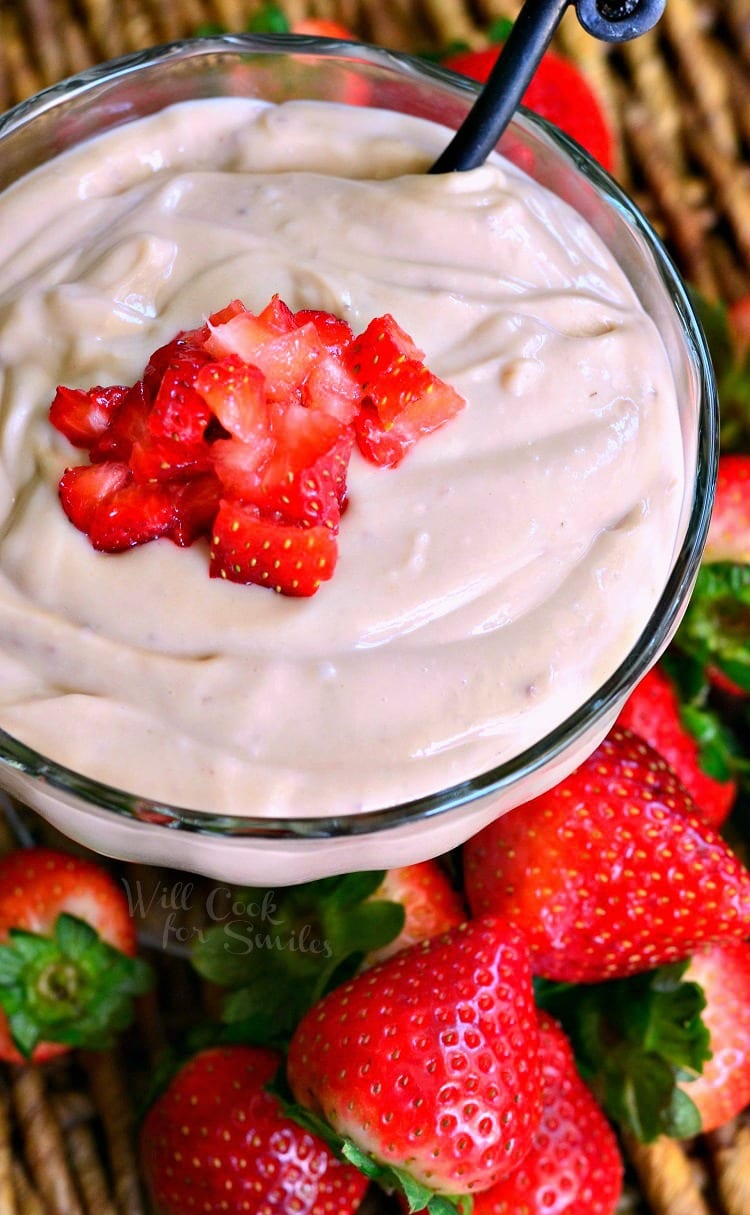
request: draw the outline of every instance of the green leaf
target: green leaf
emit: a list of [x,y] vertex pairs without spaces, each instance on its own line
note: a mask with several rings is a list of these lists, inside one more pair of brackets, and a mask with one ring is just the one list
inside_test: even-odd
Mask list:
[[63,913],[57,917],[54,931],[55,939],[61,950],[71,960],[80,959],[100,939],[95,929],[83,920],[68,914]]
[[290,25],[282,9],[276,3],[268,2],[263,4],[256,14],[251,18],[246,27],[247,33],[260,33],[281,34],[290,33]]
[[682,652],[704,667],[715,666],[746,691],[750,691],[750,565],[724,562],[705,564],[700,568],[693,594],[673,644]]
[[504,43],[508,37],[513,28],[514,23],[510,18],[500,17],[492,22],[487,32],[489,41],[493,43]]
[[663,1134],[673,1135],[691,1123],[691,1107],[682,1100],[678,1086],[685,1078],[699,1074],[711,1054],[709,1034],[701,1015],[706,1002],[700,985],[683,980],[687,961],[620,980],[586,985],[535,983],[538,1004],[560,1021],[571,1040],[579,1069],[614,1122],[646,1143]]
[[702,1129],[702,1122],[698,1108],[688,1094],[678,1087],[673,1090],[671,1105],[665,1114],[664,1129],[664,1134],[674,1139],[687,1139],[698,1135]]
[[324,923],[326,935],[337,957],[344,957],[355,952],[362,954],[378,949],[394,940],[403,929],[405,921],[405,910],[402,904],[383,900],[376,900],[348,910],[346,916],[326,916]]
[[193,966],[202,976],[229,990],[222,1010],[222,1020],[237,1027],[244,1025],[254,1044],[285,1047],[303,1014],[332,987],[353,976],[366,952],[389,943],[402,931],[405,913],[402,905],[371,898],[383,881],[383,871],[329,877],[278,891],[258,889],[239,891],[230,904],[246,913],[221,920],[197,941],[191,954]]

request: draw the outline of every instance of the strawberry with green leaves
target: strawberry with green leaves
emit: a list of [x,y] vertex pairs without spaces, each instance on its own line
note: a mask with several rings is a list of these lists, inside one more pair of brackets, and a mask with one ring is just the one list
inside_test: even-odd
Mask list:
[[709,1033],[711,1056],[696,1079],[682,1081],[680,1087],[697,1108],[703,1133],[715,1130],[741,1113],[750,1103],[750,945],[745,941],[725,941],[704,947],[693,955],[684,978],[699,985],[707,1002],[702,1017]]
[[538,1026],[530,977],[528,949],[519,931],[498,919],[482,918],[403,951],[329,992],[301,1021],[290,1043],[287,1072],[290,1089],[300,1106],[310,1111],[317,1125],[328,1126],[343,1140],[342,1153],[383,1184],[403,1190],[411,1211],[425,1208],[433,1215],[454,1210],[449,1201],[488,1188],[512,1171],[529,1149],[541,1115],[541,1079],[538,1052]]
[[134,957],[136,946],[135,930],[124,892],[104,869],[90,861],[44,848],[17,851],[0,860],[0,1002],[4,1015],[0,1023],[0,1058],[16,1062],[31,1057],[37,1063],[75,1047],[101,1048],[110,1045],[115,1035],[132,1020],[132,1000],[150,986],[150,968]]
[[628,731],[617,726],[577,770],[544,794],[500,817],[467,843],[463,854],[467,898],[474,914],[506,917],[523,931],[530,945],[534,973],[545,978],[582,983],[626,976],[689,956],[704,943],[750,935],[750,875],[720,836],[698,814],[688,794],[661,757],[649,745]]
[[205,1049],[184,1064],[146,1115],[140,1135],[140,1158],[147,1184],[160,1215],[183,1215],[192,1210],[208,1215],[326,1215],[355,1215],[369,1183],[357,1169],[336,1159],[324,1143],[285,1116],[277,1100],[265,1090],[282,1061],[277,1053],[259,1048],[237,1045]]
[[[651,669],[631,693],[617,720],[619,725],[632,731],[651,745],[671,767],[707,821],[717,828],[726,820],[737,795],[737,782],[731,778],[719,779],[705,769],[711,762],[703,754],[699,740],[687,726],[696,719],[697,708],[688,704],[683,711],[676,686],[662,666]],[[703,709],[698,723],[705,734],[706,714]],[[721,727],[713,720],[713,735]]]

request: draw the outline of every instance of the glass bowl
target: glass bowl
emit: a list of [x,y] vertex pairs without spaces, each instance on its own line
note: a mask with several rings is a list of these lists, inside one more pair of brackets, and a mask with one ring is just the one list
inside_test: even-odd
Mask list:
[[[0,731],[0,784],[9,795],[37,811],[63,833],[94,850],[110,856],[185,869],[230,882],[268,885],[289,884],[334,873],[414,863],[454,848],[501,813],[541,793],[579,764],[608,731],[630,690],[662,653],[679,623],[696,576],[710,516],[717,462],[717,399],[706,345],[679,277],[653,231],[617,185],[572,141],[525,111],[512,122],[500,150],[583,215],[611,249],[663,337],[676,384],[685,460],[685,486],[678,550],[662,595],[634,647],[602,686],[544,738],[503,765],[418,800],[333,818],[235,817],[160,803],[99,783],[48,759]],[[455,129],[472,103],[478,86],[428,63],[360,44],[307,38],[224,36],[171,44],[104,64],[63,82],[18,105],[0,120],[0,189],[68,147],[178,101],[229,94],[277,101],[292,98],[361,102],[363,88],[369,105],[424,117]]]

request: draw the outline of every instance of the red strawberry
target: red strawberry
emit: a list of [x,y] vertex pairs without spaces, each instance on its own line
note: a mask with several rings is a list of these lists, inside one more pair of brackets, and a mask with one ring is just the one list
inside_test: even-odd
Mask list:
[[177,524],[173,492],[170,486],[163,484],[137,484],[133,482],[117,489],[98,506],[86,529],[94,549],[105,552],[118,552],[171,534]]
[[340,357],[351,344],[354,339],[354,333],[347,322],[326,311],[315,309],[303,309],[294,314],[296,325],[313,324],[320,339],[327,348]]
[[257,491],[246,493],[246,500],[258,506],[264,514],[278,513],[288,523],[297,522],[306,526],[321,525],[337,530],[342,506],[346,493],[346,479],[353,443],[353,433],[328,414],[292,403],[284,409],[272,409],[271,434],[275,444],[273,454],[261,471]]
[[223,499],[213,524],[211,554],[211,576],[224,578],[236,582],[270,587],[278,592],[291,596],[309,596],[318,588],[319,584],[333,575],[337,559],[336,539],[332,531],[324,526],[304,527],[297,523],[287,524],[277,519],[262,517],[256,508]]
[[425,1191],[419,1198],[425,1206],[430,1193],[459,1194],[488,1188],[515,1167],[528,1150],[540,1116],[540,1080],[537,1025],[525,941],[512,926],[491,918],[470,922],[402,952],[330,992],[303,1017],[291,1041],[287,1075],[297,1101],[327,1119],[338,1134],[347,1137],[367,1158],[388,1170],[404,1170]]
[[106,430],[116,409],[130,390],[124,386],[96,387],[86,390],[58,386],[55,397],[50,408],[50,422],[75,446],[88,449]]
[[724,561],[746,564],[750,563],[750,455],[740,454],[727,454],[720,457],[715,500],[704,556],[705,561]]
[[689,796],[660,756],[638,737],[617,726],[584,764],[550,791],[504,815],[467,843],[464,855],[466,891],[472,912],[510,918],[528,936],[534,973],[556,981],[589,982],[629,975],[689,956],[703,943],[750,934],[750,876],[718,834],[696,813]]
[[[615,163],[615,139],[600,102],[590,84],[574,64],[549,49],[541,60],[522,100],[524,105],[580,143],[605,168],[612,173]],[[502,48],[496,45],[480,50],[468,51],[449,56],[443,62],[446,67],[481,82],[486,81]]]
[[373,320],[362,335],[355,339],[347,354],[348,364],[364,395],[363,406],[355,422],[358,444],[363,455],[375,464],[392,467],[398,464],[417,439],[439,428],[464,408],[465,400],[425,367],[422,353],[388,313]]
[[680,703],[674,684],[660,667],[654,667],[642,680],[632,692],[618,718],[618,724],[636,733],[653,747],[672,768],[707,821],[718,828],[727,818],[736,797],[737,787],[735,780],[717,780],[703,770],[698,742],[682,723],[680,715]]
[[290,28],[292,33],[302,35],[331,38],[342,40],[353,40],[354,36],[345,26],[338,22],[321,18],[306,18],[294,21]]
[[460,896],[451,883],[442,867],[432,859],[424,862],[388,870],[382,882],[372,896],[371,900],[386,900],[401,904],[405,912],[404,926],[398,936],[388,944],[367,954],[366,965],[371,966],[413,945],[442,934],[466,920],[466,911]]
[[542,1118],[528,1153],[512,1173],[490,1189],[476,1196],[472,1215],[510,1215],[514,1212],[532,1215],[614,1215],[622,1189],[623,1164],[614,1133],[590,1091],[578,1074],[570,1044],[560,1027],[547,1015],[541,1013],[539,1050],[542,1072]]
[[0,1058],[17,1062],[30,1055],[38,1062],[78,1045],[101,1046],[110,1042],[112,1029],[123,1028],[130,1017],[131,998],[147,987],[147,969],[133,958],[136,946],[135,929],[123,891],[104,869],[89,861],[49,849],[41,848],[16,851],[0,860],[0,958],[0,1002],[6,1013],[0,1015]]
[[714,1130],[736,1116],[750,1104],[750,945],[744,941],[725,941],[704,947],[693,956],[684,978],[697,983],[702,987],[706,1001],[702,1019],[709,1031],[712,1056],[704,1065],[702,1073],[694,1080],[679,1085],[698,1107],[704,1132]]
[[80,530],[88,533],[95,516],[112,495],[131,481],[132,475],[127,463],[108,461],[98,464],[77,466],[65,470],[58,487],[63,508],[73,524]]
[[261,1215],[355,1215],[368,1183],[359,1170],[338,1160],[321,1141],[284,1116],[277,1100],[265,1090],[280,1064],[280,1056],[269,1050],[248,1046],[231,1046],[203,1050],[182,1067],[145,1117],[140,1138],[140,1158],[149,1189],[160,1215],[183,1215],[193,1210],[210,1215]]
[[226,356],[204,366],[196,377],[195,386],[196,392],[200,394],[224,429],[245,443],[253,443],[268,434],[269,416],[265,390],[265,378],[260,370],[232,356]]

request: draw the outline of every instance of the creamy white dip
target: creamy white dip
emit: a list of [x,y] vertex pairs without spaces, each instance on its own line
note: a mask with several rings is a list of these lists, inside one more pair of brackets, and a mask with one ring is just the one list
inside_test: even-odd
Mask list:
[[[386,806],[454,784],[515,755],[559,723],[602,683],[632,647],[655,605],[674,556],[682,496],[683,458],[674,385],[660,338],[605,246],[569,208],[501,161],[461,175],[427,176],[423,170],[446,139],[432,124],[378,111],[299,102],[273,108],[249,101],[224,99],[188,103],[122,128],[52,161],[0,196],[0,357],[2,364],[0,462],[0,725],[44,755],[123,789],[178,805],[244,815],[330,815]],[[420,441],[396,470],[375,469],[354,453],[335,577],[307,601],[209,578],[205,544],[183,551],[164,539],[116,556],[96,553],[60,510],[56,486],[63,468],[82,459],[46,420],[55,387],[134,382],[152,350],[237,296],[257,311],[277,292],[293,308],[329,308],[360,331],[374,315],[390,311],[426,352],[428,365],[467,398],[467,409],[442,430]]]

